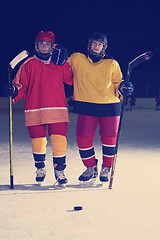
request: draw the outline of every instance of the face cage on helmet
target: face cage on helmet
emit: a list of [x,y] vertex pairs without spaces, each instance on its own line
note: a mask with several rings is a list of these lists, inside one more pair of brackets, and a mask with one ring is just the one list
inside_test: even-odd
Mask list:
[[40,41],[36,41],[35,44],[35,48],[36,54],[40,59],[44,60],[48,60],[52,54],[54,45],[51,41],[51,48],[48,53],[41,53],[38,48],[38,42]]
[[[90,38],[88,42],[88,48],[87,46],[88,52],[90,55],[93,55],[97,57],[102,57],[105,53],[107,46],[107,42],[105,42],[100,39],[98,39]],[[103,44],[103,47],[101,52],[99,53],[97,53],[91,50],[91,45],[93,41],[97,41]]]

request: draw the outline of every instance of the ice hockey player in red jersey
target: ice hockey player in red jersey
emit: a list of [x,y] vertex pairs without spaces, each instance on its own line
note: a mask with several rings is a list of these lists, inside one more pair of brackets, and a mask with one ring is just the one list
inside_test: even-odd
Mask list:
[[89,38],[88,45],[88,54],[86,55],[79,53],[73,53],[68,60],[71,66],[73,73],[73,81],[74,89],[73,100],[74,98],[73,107],[73,112],[78,114],[76,134],[77,136],[77,142],[81,158],[86,169],[79,178],[80,181],[87,181],[97,177],[98,173],[94,147],[93,142],[96,130],[99,124],[100,129],[99,133],[101,137],[102,149],[102,168],[100,174],[100,181],[105,182],[109,181],[109,173],[112,166],[115,152],[117,133],[119,124],[121,105],[118,91],[127,95],[131,95],[133,88],[131,83],[125,83],[122,79],[122,74],[118,62],[113,59],[106,56],[106,50],[108,43],[106,35],[102,33],[95,33]]
[[67,179],[64,173],[64,169],[66,168],[66,150],[67,142],[66,138],[69,119],[66,98],[65,94],[64,83],[72,85],[72,74],[69,63],[66,62],[62,65],[55,65],[51,59],[52,55],[54,52],[55,37],[53,33],[49,31],[40,31],[36,37],[35,44],[34,55],[26,60],[20,67],[13,81],[14,88],[18,89],[18,94],[13,100],[14,103],[21,99],[25,99],[25,124],[28,128],[29,135],[31,140],[36,170],[36,181],[41,182],[45,179],[46,173],[45,162],[46,158],[47,132],[49,134],[51,142],[53,157],[53,162],[55,178],[58,180],[58,183],[63,184],[67,183]]

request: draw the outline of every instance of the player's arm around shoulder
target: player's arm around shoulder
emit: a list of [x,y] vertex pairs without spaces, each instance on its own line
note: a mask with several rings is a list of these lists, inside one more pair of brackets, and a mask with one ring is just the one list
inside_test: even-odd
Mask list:
[[71,66],[81,59],[83,59],[87,57],[83,54],[79,52],[74,52],[76,53],[73,53],[69,56],[67,61],[68,61]]
[[63,69],[64,82],[69,85],[72,85],[73,83],[73,75],[71,67],[68,61],[66,62],[65,63],[62,67]]

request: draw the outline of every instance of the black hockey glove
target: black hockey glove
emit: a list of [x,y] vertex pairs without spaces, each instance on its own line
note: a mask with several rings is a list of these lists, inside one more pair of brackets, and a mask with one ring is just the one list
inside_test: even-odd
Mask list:
[[68,53],[67,49],[60,45],[56,44],[54,47],[54,48],[51,59],[52,60],[54,64],[58,65],[62,65],[67,61]]
[[16,86],[12,85],[9,87],[9,96],[13,97],[11,98],[14,99],[18,94],[18,90]]
[[127,96],[132,95],[133,90],[134,90],[133,86],[131,82],[123,82],[125,81],[121,82],[119,89],[119,93],[123,96]]

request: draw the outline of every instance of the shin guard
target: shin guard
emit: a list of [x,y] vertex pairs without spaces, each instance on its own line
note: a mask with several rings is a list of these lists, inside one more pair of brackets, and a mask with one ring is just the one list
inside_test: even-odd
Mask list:
[[59,135],[53,134],[55,135],[50,135],[52,149],[53,159],[53,166],[54,166],[56,170],[64,170],[66,166],[66,154],[67,140],[65,136]]
[[47,143],[46,137],[41,137],[43,138],[33,138],[31,141],[32,145],[33,155],[35,163],[35,167],[39,169],[40,168],[44,168],[45,166],[46,151],[46,147]]

